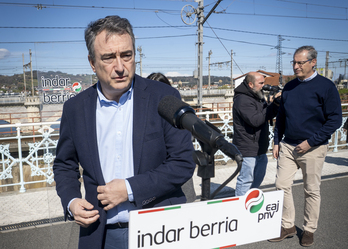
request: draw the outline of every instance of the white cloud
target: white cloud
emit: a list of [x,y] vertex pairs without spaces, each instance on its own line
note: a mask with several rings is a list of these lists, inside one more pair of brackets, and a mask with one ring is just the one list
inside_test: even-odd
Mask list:
[[[191,76],[193,75],[178,73],[180,72],[171,72],[163,73],[165,72],[157,71],[163,74],[167,77],[171,77],[184,76]],[[154,72],[147,73],[149,72],[144,72],[143,70],[142,75],[142,77],[146,78],[146,77],[152,73]],[[140,75],[139,72],[138,73],[137,71],[138,75]]]
[[2,48],[0,48],[0,60],[6,58],[10,56],[10,52],[6,49]]
[[191,76],[193,75],[186,74],[182,74],[178,72],[169,72],[165,73],[166,78],[167,77],[171,77],[184,76]]

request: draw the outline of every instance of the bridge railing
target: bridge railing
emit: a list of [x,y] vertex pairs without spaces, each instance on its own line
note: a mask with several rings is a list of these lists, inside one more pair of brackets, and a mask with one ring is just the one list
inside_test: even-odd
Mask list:
[[[0,125],[0,132],[4,129],[12,128],[15,132],[0,134],[0,188],[0,192],[7,191],[14,191],[25,192],[26,188],[37,187],[50,186],[54,185],[54,179],[52,167],[55,157],[56,148],[59,136],[58,130],[60,122],[55,120],[55,122],[23,123]],[[231,111],[209,111],[205,112],[196,112],[197,116],[210,122],[219,128],[227,141],[232,142],[233,130],[233,123]],[[340,146],[347,146],[346,140],[347,136],[342,127],[347,118],[345,116],[342,121],[342,125],[332,136],[330,140],[330,147],[335,153]],[[226,162],[231,159],[225,155],[220,150],[216,153],[215,162]],[[271,146],[273,142],[273,127],[269,126],[270,140],[269,155],[271,152]],[[200,146],[196,138],[193,143],[196,150],[200,150]],[[28,126],[35,127],[35,132],[26,132]]]
[[[227,90],[225,89],[211,89],[207,90],[202,90],[202,94],[205,96],[206,95],[225,95]],[[197,97],[197,90],[179,90],[180,94],[182,97],[186,97],[190,96],[193,97]]]

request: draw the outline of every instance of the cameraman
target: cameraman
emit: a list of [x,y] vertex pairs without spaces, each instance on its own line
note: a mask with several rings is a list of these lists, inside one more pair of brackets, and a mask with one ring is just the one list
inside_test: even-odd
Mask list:
[[276,116],[279,105],[275,102],[279,101],[281,93],[279,92],[272,98],[270,100],[270,104],[267,103],[262,89],[264,85],[265,78],[262,74],[255,72],[250,72],[239,86],[235,90],[233,109],[233,125],[234,129],[233,144],[236,145],[243,156],[243,161],[241,170],[237,180],[235,195],[238,196],[244,195],[250,188],[258,188],[261,184],[265,175],[268,161],[266,154],[269,144],[268,134],[269,136],[268,120],[272,120]]

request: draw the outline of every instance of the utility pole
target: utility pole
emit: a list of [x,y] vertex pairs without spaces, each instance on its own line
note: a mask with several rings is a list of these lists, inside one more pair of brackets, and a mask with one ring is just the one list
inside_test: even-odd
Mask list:
[[345,63],[344,66],[345,70],[344,68],[344,79],[348,79],[346,77],[346,70],[348,59],[339,59],[340,63],[340,67],[341,67],[341,63],[344,62]]
[[276,72],[278,72],[280,76],[279,79],[279,83],[281,87],[282,85],[282,55],[286,53],[283,53],[282,50],[282,41],[286,39],[284,39],[280,36],[282,35],[278,35],[278,44],[275,48],[277,49],[277,57],[276,68]]
[[233,92],[234,87],[233,80],[233,50],[231,50],[231,84],[232,94]]
[[[196,19],[197,16],[198,18],[197,24],[198,28],[198,43],[197,41],[198,49],[198,69],[197,71],[198,75],[197,98],[197,105],[198,107],[202,107],[202,97],[203,75],[203,25],[205,22],[214,11],[219,4],[222,0],[218,0],[214,6],[210,11],[204,19],[204,7],[203,0],[195,0],[195,2],[198,2],[198,8],[194,9],[193,6],[189,5],[185,5],[182,10],[181,13],[181,17],[184,23],[191,25]],[[191,21],[192,18],[192,23]]]
[[[26,85],[25,70],[26,68],[30,68],[31,73],[31,77],[32,91],[32,96],[34,96],[34,91],[33,80],[32,63],[32,56],[31,49],[29,49],[30,58],[30,62],[26,64],[24,64],[24,54],[22,54],[23,62],[23,70],[24,84],[25,92],[26,90]],[[26,96],[26,91],[25,94]]]
[[24,90],[25,98],[27,94],[26,93],[26,79],[25,72],[24,57],[24,53],[22,53],[23,63],[23,74],[24,86]]
[[328,71],[329,57],[329,51],[327,51],[326,54],[325,70],[325,77],[328,77]]
[[142,58],[143,56],[142,51],[142,47],[140,46],[138,46],[137,51],[139,52],[140,60],[140,76],[142,76]]
[[32,91],[32,96],[34,96],[34,91],[33,78],[32,63],[32,54],[31,49],[29,49],[30,59],[30,65],[31,77]]
[[210,61],[212,53],[211,49],[208,54],[209,55],[208,60],[209,58],[208,69],[208,90],[210,90],[211,86],[210,70]]
[[198,77],[199,85],[197,88],[198,94],[198,99],[197,103],[198,107],[202,108],[202,100],[203,96],[202,96],[203,76],[203,29],[204,11],[203,0],[198,1]]

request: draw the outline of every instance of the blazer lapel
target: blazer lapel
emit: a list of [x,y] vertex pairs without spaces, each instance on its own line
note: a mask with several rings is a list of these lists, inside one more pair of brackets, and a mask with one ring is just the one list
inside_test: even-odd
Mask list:
[[147,86],[145,81],[139,76],[135,75],[134,81],[133,112],[133,148],[134,170],[135,175],[139,173],[140,162],[145,131],[146,125],[146,120],[148,109],[149,94],[146,90]]
[[87,132],[86,137],[89,149],[88,155],[91,160],[91,166],[93,167],[98,185],[105,185],[105,181],[103,177],[99,159],[99,155],[97,143],[96,120],[96,110],[97,92],[96,88],[97,84],[95,84],[92,88],[88,97],[84,99],[84,104],[85,120],[84,120]]

